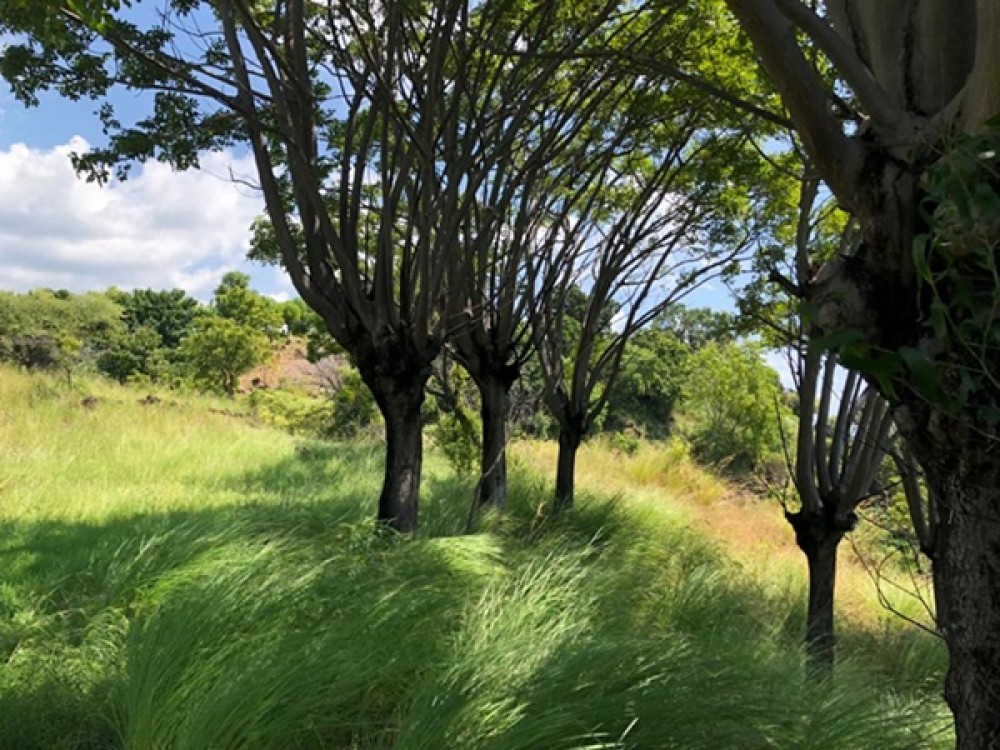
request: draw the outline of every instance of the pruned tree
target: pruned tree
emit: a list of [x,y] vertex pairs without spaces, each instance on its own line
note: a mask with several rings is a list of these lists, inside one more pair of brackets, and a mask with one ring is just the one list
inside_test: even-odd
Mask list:
[[[808,600],[805,641],[810,675],[821,680],[832,676],[835,653],[834,611],[838,552],[843,537],[855,528],[861,503],[885,490],[877,485],[886,457],[904,452],[894,428],[892,408],[873,385],[867,384],[857,370],[844,370],[836,353],[827,350],[823,336],[814,323],[817,269],[837,255],[849,253],[857,238],[856,225],[838,209],[835,202],[827,196],[810,163],[792,137],[790,149],[776,169],[790,182],[797,164],[798,201],[786,206],[790,225],[784,234],[791,237],[792,253],[771,247],[760,252],[758,276],[741,302],[744,312],[766,330],[768,340],[789,350],[797,396],[795,446],[786,456],[799,507],[794,511],[785,508],[785,516],[808,563]],[[903,482],[908,503],[918,511],[922,507],[919,488],[910,480]]]
[[[938,624],[948,645],[951,661],[944,694],[955,716],[959,749],[1000,748],[1000,513],[1000,464],[995,459],[1000,393],[994,373],[1000,371],[996,272],[997,214],[995,117],[1000,113],[1000,8],[988,0],[902,0],[867,4],[836,0],[816,5],[796,0],[725,0],[754,45],[822,179],[859,224],[861,241],[853,253],[835,258],[816,273],[817,328],[824,333],[850,332],[850,340],[841,339],[842,361],[862,370],[894,407],[899,428],[925,473],[929,490],[939,508],[933,563]],[[835,75],[821,75],[811,61],[816,54],[827,60]]]
[[[553,3],[549,19],[551,34],[526,37],[524,23],[532,12],[510,13],[501,34],[494,32],[491,44],[505,48],[519,60],[517,69],[499,71],[489,67],[503,61],[494,56],[479,60],[466,85],[487,101],[510,99],[521,85],[509,75],[528,76],[535,68],[549,71],[549,78],[530,78],[531,94],[514,94],[533,110],[523,121],[523,130],[468,196],[472,206],[453,249],[463,258],[456,276],[450,278],[450,353],[470,375],[479,393],[482,428],[480,472],[476,501],[482,506],[502,507],[506,494],[506,447],[510,391],[534,349],[530,315],[536,292],[527,275],[538,227],[547,219],[552,195],[593,178],[588,174],[615,145],[603,141],[593,124],[599,113],[613,111],[633,95],[638,76],[623,74],[609,61],[579,60],[589,46],[585,39],[568,51],[562,39],[581,25],[593,24],[593,11],[580,4]],[[631,26],[635,13],[605,15],[612,6],[605,7],[595,18],[608,21],[608,30],[601,41],[617,36],[625,46],[640,46],[669,20],[667,11],[633,33]]]
[[[573,505],[576,450],[608,402],[629,338],[671,305],[730,264],[748,244],[753,230],[735,227],[733,220],[743,206],[737,201],[720,199],[727,185],[705,178],[714,164],[735,160],[746,140],[706,132],[704,113],[689,99],[658,88],[650,95],[658,100],[657,115],[670,111],[674,116],[653,126],[647,106],[625,111],[601,126],[601,139],[614,147],[602,152],[595,168],[586,171],[587,177],[554,193],[546,222],[535,229],[538,250],[529,256],[533,334],[543,377],[546,405],[559,425],[559,450],[555,496],[558,510]],[[585,307],[578,320],[571,316],[573,295],[585,293]]]
[[842,393],[834,393],[839,359],[833,354],[825,354],[814,340],[807,344],[800,361],[798,376],[798,428],[794,459],[793,479],[800,503],[799,510],[784,514],[808,563],[808,603],[805,642],[812,676],[823,679],[832,675],[835,651],[834,608],[838,549],[843,537],[857,526],[857,508],[874,493],[879,470],[888,452],[893,412],[874,387],[865,385],[856,371],[848,372]]

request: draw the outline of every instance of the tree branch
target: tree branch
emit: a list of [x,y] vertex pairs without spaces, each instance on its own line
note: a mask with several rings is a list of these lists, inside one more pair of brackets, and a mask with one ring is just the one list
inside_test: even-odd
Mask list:
[[856,195],[856,184],[862,168],[863,154],[861,145],[847,137],[830,107],[830,91],[805,57],[796,38],[796,31],[789,20],[778,11],[774,0],[725,0],[752,40],[766,70],[778,89],[809,154],[842,204],[849,208],[853,206]]
[[856,53],[834,29],[801,0],[775,0],[776,5],[784,16],[790,20],[812,39],[828,58],[853,91],[876,127],[897,133],[906,118],[906,113],[892,103],[891,99]]

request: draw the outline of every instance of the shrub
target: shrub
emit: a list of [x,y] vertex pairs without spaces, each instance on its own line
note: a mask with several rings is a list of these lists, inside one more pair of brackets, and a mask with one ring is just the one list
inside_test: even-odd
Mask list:
[[331,429],[332,409],[328,401],[283,390],[254,390],[248,398],[248,402],[257,418],[264,423],[297,434],[320,436],[328,433]]
[[379,422],[379,414],[374,398],[354,367],[346,367],[342,372],[341,386],[332,393],[333,416],[326,434],[335,437],[352,437],[370,429]]
[[441,451],[455,472],[462,476],[471,476],[477,471],[481,452],[481,419],[460,406],[460,412],[444,412],[431,431],[431,437],[434,443]]

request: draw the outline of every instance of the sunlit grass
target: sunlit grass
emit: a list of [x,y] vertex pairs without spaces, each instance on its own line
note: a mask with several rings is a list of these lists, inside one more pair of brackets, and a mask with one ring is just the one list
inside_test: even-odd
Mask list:
[[[507,514],[484,519],[480,533],[461,537],[473,484],[455,478],[438,457],[429,455],[418,540],[408,541],[373,533],[382,452],[373,444],[302,443],[228,414],[238,406],[163,393],[160,404],[138,405],[142,392],[83,382],[73,387],[0,369],[0,745],[12,749],[415,748],[552,748],[917,749],[949,746],[939,691],[940,651],[924,634],[879,626],[849,629],[834,686],[806,686],[799,643],[803,617],[801,576],[760,556],[749,538],[742,547],[698,515],[721,501],[726,488],[669,447],[645,447],[626,460],[602,446],[585,446],[579,507],[564,519],[547,516],[548,481],[526,466],[528,454],[542,462],[555,455],[547,445],[518,451]],[[89,407],[80,402],[92,392],[101,398]]]

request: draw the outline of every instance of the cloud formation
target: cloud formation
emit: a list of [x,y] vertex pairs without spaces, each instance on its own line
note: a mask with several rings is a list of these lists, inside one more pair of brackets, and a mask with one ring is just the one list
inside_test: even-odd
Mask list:
[[123,288],[181,288],[204,299],[225,272],[243,264],[249,238],[249,224],[262,210],[261,202],[250,188],[229,181],[229,174],[247,176],[254,173],[251,157],[237,157],[228,152],[205,155],[201,170],[179,173],[160,163],[149,163],[133,171],[131,179],[101,187],[77,177],[69,161],[70,152],[87,150],[86,141],[78,137],[51,150],[37,150],[20,143],[0,152],[0,288],[21,291],[42,286],[80,291],[117,286]]

